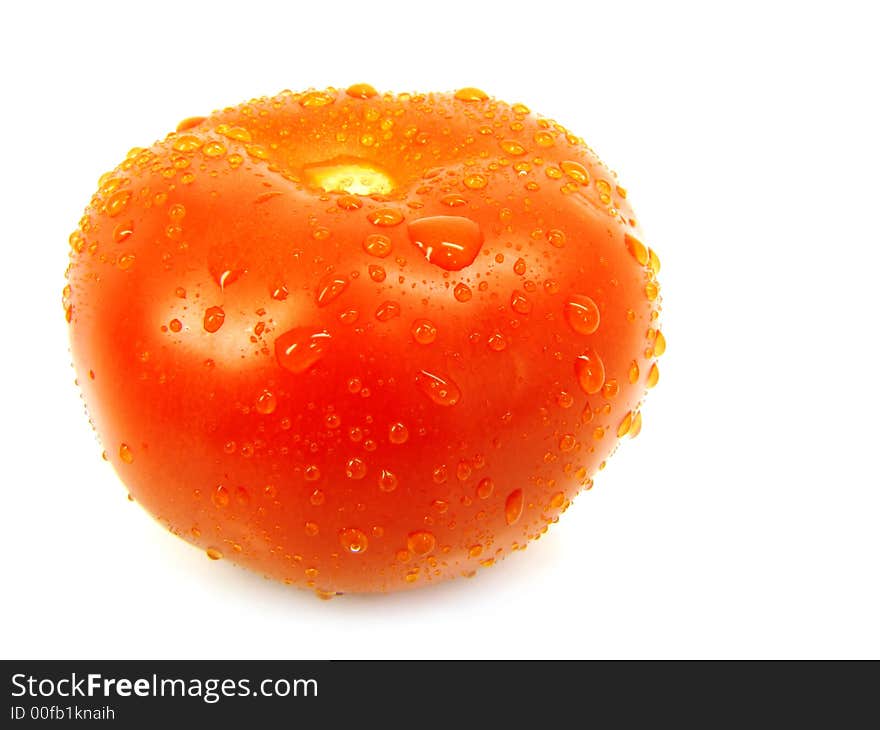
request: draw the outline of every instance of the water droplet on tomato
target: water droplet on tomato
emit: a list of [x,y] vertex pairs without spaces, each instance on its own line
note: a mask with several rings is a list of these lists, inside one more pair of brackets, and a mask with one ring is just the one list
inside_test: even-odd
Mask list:
[[631,384],[635,384],[638,380],[640,372],[639,367],[637,361],[633,360],[630,365],[628,372],[628,379]]
[[541,147],[549,147],[555,145],[555,138],[552,133],[545,130],[542,130],[535,132],[533,138],[536,144]]
[[225,320],[225,312],[220,306],[213,306],[206,309],[203,320],[203,326],[206,331],[210,333],[218,332]]
[[172,144],[172,148],[178,152],[192,152],[199,149],[203,143],[201,139],[194,135],[180,135]]
[[584,166],[577,162],[567,160],[561,162],[559,166],[564,174],[566,175],[575,182],[583,185],[589,183],[589,174]]
[[562,248],[565,246],[567,238],[565,233],[558,229],[552,229],[547,232],[547,238],[551,245],[557,248]]
[[461,392],[459,388],[451,378],[431,373],[422,369],[416,376],[415,381],[418,388],[437,405],[446,406],[453,406],[458,403],[461,397]]
[[618,438],[621,438],[627,434],[631,428],[634,415],[632,411],[628,411],[620,423],[617,430],[617,434]]
[[360,209],[363,205],[363,201],[355,195],[341,195],[336,201],[339,208],[350,211]]
[[221,142],[212,140],[204,144],[202,148],[202,154],[210,158],[218,158],[224,156],[226,152],[226,147]]
[[364,240],[362,245],[365,252],[373,256],[383,258],[388,256],[392,250],[392,242],[389,237],[381,234],[369,234]]
[[455,286],[453,293],[456,300],[463,303],[469,301],[472,297],[472,291],[465,283],[460,283]]
[[441,215],[417,219],[408,224],[407,229],[410,240],[424,255],[428,261],[448,271],[457,271],[473,263],[481,248],[484,240],[483,232],[476,222],[466,217]]
[[389,435],[388,437],[390,442],[397,445],[405,443],[408,439],[409,435],[409,431],[405,424],[398,422],[394,422],[389,427]]
[[613,399],[618,395],[620,390],[618,381],[615,379],[609,379],[603,384],[602,391],[602,395],[607,399]]
[[625,234],[625,243],[628,250],[633,257],[640,265],[644,266],[649,263],[649,257],[647,249],[642,242],[629,234]]
[[484,500],[490,498],[494,490],[494,481],[490,478],[486,477],[486,478],[481,479],[477,486],[476,491],[478,498]]
[[399,303],[392,301],[387,301],[380,304],[375,311],[375,317],[380,321],[384,322],[397,317],[400,316],[401,309]]
[[388,208],[382,208],[370,212],[367,216],[368,221],[372,224],[381,227],[391,227],[400,224],[404,218],[403,214],[398,209]]
[[416,555],[426,555],[435,549],[436,539],[433,533],[429,531],[421,530],[409,533],[407,540],[407,546],[410,552]]
[[337,274],[331,273],[324,276],[319,282],[316,291],[316,301],[319,307],[325,306],[341,295],[348,285],[348,280],[344,276]]
[[121,243],[129,238],[133,234],[134,226],[133,222],[131,220],[119,224],[114,228],[112,236],[115,243]]
[[477,173],[473,173],[466,176],[463,180],[465,186],[470,189],[476,190],[484,188],[488,185],[488,178],[481,174]]
[[666,339],[661,331],[657,331],[654,341],[653,348],[653,356],[658,357],[664,354],[666,350]]
[[398,478],[393,472],[387,469],[383,468],[379,474],[378,483],[379,489],[384,492],[392,492],[398,487]]
[[640,433],[642,426],[642,416],[640,410],[634,414],[631,426],[628,433],[630,438],[634,438]]
[[516,489],[509,494],[505,501],[505,520],[508,525],[513,525],[519,520],[522,514],[524,505],[524,497],[522,489]]
[[574,449],[576,444],[576,440],[573,434],[567,433],[561,437],[558,445],[560,450],[564,452],[569,452]]
[[467,204],[467,199],[461,195],[456,193],[452,193],[444,196],[440,199],[440,202],[450,207],[459,207]]
[[275,341],[275,352],[277,361],[280,366],[291,372],[298,374],[303,373],[319,361],[327,351],[331,338],[330,334],[325,330],[316,330],[309,328],[296,328],[280,335]]
[[355,480],[359,480],[364,478],[367,472],[367,466],[364,460],[359,457],[353,457],[346,462],[345,472],[347,477]]
[[583,295],[574,295],[564,306],[564,314],[566,321],[573,330],[579,334],[588,335],[595,333],[600,323],[600,315],[598,307],[590,297]]
[[587,348],[581,355],[576,358],[574,368],[581,389],[588,395],[597,393],[601,390],[605,380],[605,371],[604,364],[598,354],[591,348]]
[[214,505],[219,508],[224,508],[229,505],[230,499],[229,491],[224,486],[220,485],[213,491],[211,498]]
[[426,319],[417,319],[412,323],[411,330],[411,334],[414,340],[419,344],[424,345],[428,345],[434,342],[437,336],[437,328],[434,323]]
[[257,397],[255,404],[255,410],[262,415],[268,415],[274,412],[277,406],[277,398],[271,391],[264,389]]
[[432,501],[431,508],[439,514],[444,514],[448,511],[449,505],[447,501],[438,499]]
[[367,550],[368,544],[368,540],[366,534],[357,528],[345,528],[339,531],[339,539],[342,546],[346,551],[352,554],[362,554]]
[[117,262],[117,266],[124,271],[130,270],[134,264],[136,260],[134,254],[125,254],[120,256]]
[[132,195],[132,191],[128,190],[117,190],[108,197],[105,203],[105,209],[108,216],[115,217],[122,213],[129,201]]
[[127,464],[131,464],[134,460],[134,456],[132,451],[130,447],[126,444],[122,443],[119,448],[119,456],[122,461]]
[[505,336],[499,332],[494,332],[487,340],[487,346],[492,350],[496,352],[500,352],[507,348],[507,342]]
[[207,548],[206,553],[207,557],[212,560],[219,560],[223,558],[223,553],[219,550],[215,548]]
[[310,91],[302,95],[299,100],[300,105],[307,108],[325,106],[331,104],[335,101],[335,96],[329,93],[322,91]]
[[509,139],[499,141],[499,145],[504,152],[512,156],[521,156],[527,153],[526,148],[518,141]]
[[460,101],[469,102],[478,102],[487,100],[489,97],[487,93],[478,88],[472,87],[466,87],[456,90],[454,98]]
[[375,88],[368,84],[364,83],[358,83],[348,87],[346,90],[346,94],[351,97],[361,99],[369,99],[375,97],[378,93]]
[[517,290],[514,290],[511,296],[510,305],[515,312],[525,315],[529,314],[532,310],[532,305],[524,293]]
[[659,371],[656,361],[651,366],[648,373],[646,381],[646,387],[651,388],[655,387],[659,380]]

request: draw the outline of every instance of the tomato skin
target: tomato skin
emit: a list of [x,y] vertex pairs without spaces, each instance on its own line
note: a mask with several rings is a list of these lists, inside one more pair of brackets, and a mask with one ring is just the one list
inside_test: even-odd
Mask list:
[[[365,96],[358,92],[312,92],[249,103],[188,126],[147,150],[134,150],[118,169],[104,177],[73,240],[68,297],[73,357],[90,415],[112,463],[134,498],[178,535],[208,551],[278,579],[328,594],[398,590],[475,572],[539,536],[561,513],[635,421],[655,358],[658,305],[655,270],[623,192],[585,146],[524,110],[485,98]],[[308,179],[317,162],[344,169],[363,161],[395,184],[381,195],[318,191]],[[521,130],[475,135],[486,107]],[[362,140],[394,130],[381,155]],[[354,127],[342,142],[326,129]],[[425,114],[426,103],[450,114]]]

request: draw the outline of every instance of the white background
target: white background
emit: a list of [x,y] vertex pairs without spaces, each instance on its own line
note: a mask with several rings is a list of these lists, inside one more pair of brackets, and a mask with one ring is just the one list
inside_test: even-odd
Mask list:
[[[248,3],[6,3],[2,12],[2,269],[2,411],[0,656],[5,658],[682,657],[880,657],[880,562],[877,393],[880,162],[876,22],[865,3],[711,3],[402,2]],[[669,343],[660,384],[647,401],[643,434],[622,449],[544,539],[480,577],[406,594],[321,600],[220,563],[170,536],[135,505],[100,454],[74,385],[60,300],[68,239],[101,173],[114,167],[128,149],[160,138],[181,119],[259,95],[361,81],[385,90],[449,90],[470,84],[559,120],[587,140],[619,175],[663,264],[664,327]]]

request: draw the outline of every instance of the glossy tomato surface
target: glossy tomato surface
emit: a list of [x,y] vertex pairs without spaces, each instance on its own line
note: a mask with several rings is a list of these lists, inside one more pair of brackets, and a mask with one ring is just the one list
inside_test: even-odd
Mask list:
[[71,243],[65,303],[78,381],[107,456],[134,498],[175,533],[208,552],[325,596],[347,591],[392,591],[474,572],[527,545],[565,510],[622,438],[639,433],[642,396],[658,379],[656,359],[666,346],[657,326],[659,259],[645,245],[623,188],[580,138],[519,104],[508,105],[472,88],[449,94],[381,94],[361,83],[346,90],[286,92],[185,121],[160,143],[132,150],[115,170],[103,176]]

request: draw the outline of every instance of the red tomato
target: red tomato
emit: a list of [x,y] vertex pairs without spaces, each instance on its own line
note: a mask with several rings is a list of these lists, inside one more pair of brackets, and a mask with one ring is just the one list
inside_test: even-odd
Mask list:
[[644,245],[624,190],[583,142],[557,124],[468,88],[452,94],[380,95],[363,83],[343,91],[286,92],[185,122],[152,148],[134,148],[117,168],[104,176],[70,242],[72,250],[65,300],[79,382],[106,453],[133,497],[175,533],[208,552],[325,596],[344,591],[392,591],[474,572],[525,546],[555,521],[623,437],[639,433],[641,398],[659,377],[655,360],[666,346],[657,328],[659,259]]

